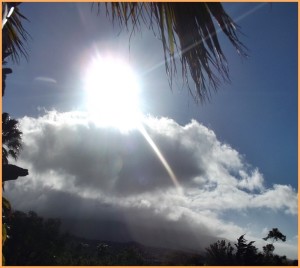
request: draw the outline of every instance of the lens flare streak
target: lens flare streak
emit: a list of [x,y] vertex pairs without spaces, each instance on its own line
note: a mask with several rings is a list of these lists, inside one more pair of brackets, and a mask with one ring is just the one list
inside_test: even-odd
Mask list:
[[138,128],[140,132],[144,137],[151,147],[159,159],[166,170],[172,181],[177,189],[178,193],[182,195],[183,193],[183,191],[181,185],[180,185],[176,176],[172,169],[165,158],[162,154],[157,146],[147,132],[144,127],[140,124],[138,127]]

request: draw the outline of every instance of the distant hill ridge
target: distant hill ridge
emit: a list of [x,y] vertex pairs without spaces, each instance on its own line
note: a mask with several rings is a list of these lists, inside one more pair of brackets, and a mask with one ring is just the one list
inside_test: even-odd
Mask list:
[[124,242],[120,242],[97,240],[84,238],[72,235],[69,235],[67,241],[66,247],[70,249],[76,249],[86,256],[98,254],[100,260],[102,254],[103,258],[107,258],[110,256],[117,256],[126,252],[128,253],[129,259],[131,256],[133,263],[135,258],[143,265],[203,265],[204,258],[201,256],[200,252],[196,253],[196,252],[187,251],[172,249],[149,246],[144,245],[140,243],[134,241]]

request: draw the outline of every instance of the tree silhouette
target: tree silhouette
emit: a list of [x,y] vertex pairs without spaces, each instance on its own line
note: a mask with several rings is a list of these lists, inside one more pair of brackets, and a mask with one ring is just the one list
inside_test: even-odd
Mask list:
[[247,244],[247,240],[243,237],[245,236],[243,235],[239,237],[238,240],[237,244],[235,244],[236,248],[236,258],[239,265],[256,265],[257,263],[257,259],[255,258],[257,253],[257,248],[253,245],[255,242],[256,241],[252,241],[248,243]]
[[9,114],[4,112],[3,114],[2,112],[2,163],[4,164],[8,164],[8,157],[11,156],[16,160],[18,156],[22,147],[22,133],[19,128],[17,120],[10,117]]
[[[235,245],[235,249],[231,246],[230,242],[226,243],[225,240],[219,241],[213,244],[211,244],[209,248],[206,248],[207,256],[207,265],[253,265],[251,266],[258,265],[295,265],[297,261],[292,262],[287,260],[286,256],[273,255],[274,248],[273,244],[268,244],[263,247],[263,253],[259,252],[257,248],[254,245],[255,241],[247,242],[243,234],[237,239],[237,243],[233,245]],[[280,240],[285,241],[285,236],[280,233],[276,227],[277,231],[276,232],[272,231],[270,235],[272,239],[274,235],[279,238]]]
[[[118,21],[120,26],[125,26],[128,30],[131,26],[131,33],[137,30],[139,31],[142,23],[146,24],[162,42],[165,62],[165,67],[171,86],[173,77],[176,73],[176,59],[179,58],[181,65],[182,77],[195,101],[202,101],[210,97],[210,88],[216,90],[221,81],[229,81],[229,72],[226,59],[218,39],[218,32],[222,31],[240,55],[247,56],[246,52],[246,48],[239,39],[237,35],[238,27],[231,18],[225,11],[221,3],[208,3],[200,2],[196,3],[162,2],[113,2],[109,4],[105,3],[107,13],[113,22]],[[188,80],[190,75],[195,84],[195,87],[190,87]],[[98,4],[98,12],[99,12],[101,4]],[[219,24],[217,29],[214,24]],[[156,28],[160,30],[156,33]]]
[[234,265],[235,263],[234,249],[229,241],[227,244],[225,240],[221,240],[213,244],[211,244],[209,248],[206,248],[207,258],[208,264],[211,265]]
[[9,219],[10,230],[8,230],[10,238],[5,244],[3,249],[6,259],[6,265],[56,265],[56,256],[60,255],[61,251],[63,248],[63,236],[59,233],[60,223],[59,219],[44,219],[33,212],[26,213],[18,211],[15,211]]
[[269,231],[268,235],[264,238],[263,238],[266,242],[268,239],[272,239],[273,243],[276,241],[280,240],[284,242],[286,241],[286,236],[281,233],[278,229],[279,228],[273,228],[273,229]]
[[268,256],[272,255],[275,249],[274,245],[272,244],[268,244],[265,246],[263,246],[263,251],[265,255],[266,256]]
[[[28,34],[22,24],[22,19],[27,19],[19,12],[18,5],[21,3],[2,3],[2,98],[5,93],[7,75],[12,73],[12,69],[3,66],[6,64],[5,58],[11,57],[14,62],[19,62],[20,56],[25,56],[27,59],[27,53],[24,47],[24,43],[27,39]],[[17,166],[8,164],[8,157],[11,156],[16,160],[22,147],[21,141],[22,133],[18,126],[18,121],[14,119],[11,119],[8,113],[3,113],[2,117],[2,186],[4,191],[4,180],[14,180],[18,178],[18,176],[24,176],[28,175],[28,171]],[[11,206],[9,201],[4,197],[2,197],[2,245],[5,246],[7,241],[8,221],[10,220],[11,212]],[[5,258],[3,253],[2,256],[2,264],[5,265]]]
[[[227,60],[220,44],[218,37],[218,31],[223,32],[238,53],[243,56],[247,56],[246,52],[246,48],[238,38],[238,34],[239,28],[225,11],[221,3],[212,2],[186,3],[158,2],[113,2],[109,4],[105,2],[106,12],[110,17],[113,22],[118,21],[119,25],[129,29],[131,26],[131,33],[141,29],[141,24],[145,23],[162,42],[165,63],[165,67],[171,86],[173,77],[177,73],[176,60],[178,58],[181,65],[181,70],[183,81],[196,102],[207,100],[210,96],[210,89],[216,90],[222,81],[229,82],[229,72]],[[3,53],[12,52],[11,57],[17,62],[21,55],[27,58],[27,54],[24,44],[30,36],[21,23],[27,19],[19,10],[19,3],[3,3],[3,19],[7,20],[3,28]],[[190,86],[188,81],[191,76],[195,86]],[[13,14],[7,19],[7,14],[13,7]],[[98,12],[102,4],[98,3]]]
[[[26,19],[20,12],[18,8],[19,3],[2,3],[2,43],[2,50],[3,60],[2,64],[5,65],[6,63],[5,59],[10,56],[13,60],[18,62],[20,55],[27,57],[27,53],[24,47],[23,42],[27,40],[27,36],[28,34],[22,25],[22,19]],[[10,117],[9,114],[4,112],[2,115],[2,166],[3,172],[2,177],[3,181],[18,179],[18,176],[24,176],[28,175],[28,170],[14,165],[8,164],[8,160],[9,156],[13,157],[16,160],[22,148],[22,133],[19,128],[17,120]],[[12,73],[12,69],[2,67],[2,97],[5,93],[6,83],[6,78],[8,74]]]
[[271,243],[264,246],[263,247],[263,251],[265,256],[265,260],[267,263],[276,264],[280,264],[285,262],[286,258],[285,256],[279,257],[278,255],[274,255],[274,252],[275,248],[273,244],[275,243],[273,242],[280,240],[284,242],[286,241],[286,236],[281,233],[278,228],[273,228],[273,229],[269,231],[268,235],[264,238],[262,238],[266,241],[270,239],[273,241]]
[[23,26],[23,20],[29,20],[19,11],[19,5],[22,3],[16,2],[7,2],[2,4],[2,55],[4,60],[8,55],[11,56],[12,60],[16,62],[19,62],[21,56],[25,57],[27,60],[28,54],[25,48],[25,43],[30,36]]

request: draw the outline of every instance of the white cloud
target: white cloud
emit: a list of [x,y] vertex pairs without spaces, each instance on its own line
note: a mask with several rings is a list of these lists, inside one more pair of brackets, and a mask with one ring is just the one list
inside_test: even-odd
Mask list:
[[264,179],[262,175],[258,170],[257,167],[250,175],[250,176],[245,172],[242,170],[239,171],[239,175],[240,175],[242,179],[238,184],[239,187],[242,188],[247,189],[251,191],[257,189],[261,191],[264,190],[264,186],[263,185]]
[[298,210],[297,199],[298,201],[298,194],[296,194],[294,189],[289,185],[281,185],[275,184],[272,188],[267,190],[261,194],[260,195],[256,195],[252,200],[252,205],[256,207],[259,207],[264,206],[275,210],[284,209],[285,213],[292,214],[296,215]]
[[[196,247],[213,242],[209,236],[234,239],[248,231],[249,226],[240,226],[238,222],[234,222],[223,219],[223,215],[231,211],[244,212],[250,209],[263,209],[289,215],[297,215],[297,192],[288,185],[275,185],[267,190],[264,186],[264,178],[257,168],[250,168],[241,155],[229,145],[221,143],[212,131],[194,120],[186,126],[181,126],[171,119],[164,118],[158,119],[150,117],[146,120],[145,128],[174,171],[183,189],[183,194],[178,193],[164,168],[142,135],[137,130],[124,133],[112,128],[99,128],[89,121],[84,114],[77,112],[64,113],[50,112],[38,118],[25,117],[19,120],[23,134],[24,149],[18,161],[19,165],[28,168],[30,175],[15,182],[7,184],[6,192],[17,209],[34,210],[44,215],[60,217],[67,221],[71,219],[94,221],[95,227],[89,225],[90,235],[102,237],[116,236],[116,230],[103,233],[97,226],[112,221],[124,224],[118,227],[120,237],[128,237],[154,245],[153,230],[161,230],[160,245],[167,245],[172,236],[181,247]],[[68,225],[75,232],[84,232],[79,227]]]
[[54,79],[49,77],[38,76],[40,77],[36,77],[34,78],[34,82],[38,82],[49,83],[55,84],[58,82]]

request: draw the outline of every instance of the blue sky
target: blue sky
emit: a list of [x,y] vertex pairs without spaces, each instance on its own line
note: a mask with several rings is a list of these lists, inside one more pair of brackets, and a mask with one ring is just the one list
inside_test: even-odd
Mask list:
[[[42,157],[42,149],[35,148],[36,155],[24,152],[33,146],[32,139],[44,149],[63,133],[80,135],[81,126],[73,134],[69,125],[63,125],[61,120],[76,111],[85,111],[82,76],[87,59],[95,46],[99,52],[110,50],[128,60],[140,82],[140,98],[143,113],[149,115],[149,131],[164,155],[177,174],[182,174],[182,181],[188,182],[184,203],[190,203],[184,210],[174,209],[170,216],[180,227],[185,226],[185,220],[191,223],[193,231],[204,225],[200,216],[211,215],[210,224],[214,226],[223,225],[223,229],[216,226],[214,235],[234,239],[246,231],[250,237],[262,237],[263,229],[277,227],[290,238],[289,247],[281,249],[292,256],[296,255],[297,216],[295,211],[296,199],[283,202],[287,195],[292,198],[297,197],[297,58],[297,3],[224,3],[225,9],[241,28],[240,38],[249,49],[249,59],[241,59],[223,36],[219,35],[229,64],[231,83],[221,85],[217,93],[212,92],[211,99],[203,104],[195,104],[190,94],[181,85],[180,70],[171,92],[164,67],[162,45],[145,26],[129,40],[129,34],[125,31],[120,32],[118,26],[113,27],[102,11],[98,17],[89,4],[71,3],[27,3],[21,5],[22,12],[31,22],[23,24],[32,37],[28,42],[29,61],[22,60],[19,65],[8,64],[13,67],[13,74],[8,77],[6,94],[3,100],[3,110],[20,119],[25,141],[24,151],[18,162],[33,169],[27,183],[18,181],[15,185],[9,184],[7,191],[16,207],[27,209],[33,208],[47,215],[60,215],[64,212],[53,213],[50,207],[54,204],[50,192],[59,191],[65,199],[67,184],[81,186],[72,180],[80,175],[67,166],[77,165],[72,162],[60,167],[52,158]],[[128,194],[127,198],[129,214],[136,215],[140,207],[151,208],[156,204],[146,188],[157,189],[161,182],[147,183],[151,176],[158,178],[159,166],[142,145],[140,151],[132,150],[143,159],[151,161],[151,168],[142,180],[147,182],[136,188],[129,188],[120,183],[116,189],[116,197],[121,194],[118,189],[122,189]],[[243,188],[243,194],[236,196],[244,206],[237,207],[234,200],[220,199],[226,208],[222,209],[215,204],[200,205],[203,196],[212,201],[226,195],[226,184],[234,192]],[[33,192],[29,185],[36,185],[36,191],[50,187],[49,194],[45,198],[45,204],[49,209],[37,207],[29,197]],[[120,209],[121,199],[108,200],[87,190],[82,200],[90,193],[102,204],[106,202],[116,210]],[[175,144],[185,145],[191,141],[198,150],[186,147],[180,151],[190,162],[172,156]],[[136,175],[132,164],[140,159],[133,158],[132,162],[123,160],[125,178]],[[64,181],[71,175],[69,183],[57,185],[61,174],[55,174],[59,169],[65,172]],[[52,185],[43,184],[41,178],[50,174],[56,178]],[[49,123],[55,115],[44,111],[55,110],[59,127],[55,128]],[[141,207],[130,206],[134,195],[141,196]],[[170,191],[167,204],[176,204],[180,201]],[[175,135],[168,140],[165,133],[156,130],[157,126]],[[16,197],[23,187],[25,201]],[[216,187],[217,191],[204,191],[205,180],[207,187]],[[199,201],[198,207],[192,205],[191,196]],[[66,158],[57,147],[57,158]],[[128,142],[138,138],[133,133]],[[220,175],[224,176],[221,183],[216,179]],[[195,165],[196,161],[203,161],[203,165]],[[166,220],[160,215],[157,222]],[[112,136],[117,138],[119,134],[113,132]],[[176,143],[175,137],[179,137],[185,133]],[[219,168],[213,169],[212,162]],[[94,129],[95,134],[103,135]],[[39,137],[32,134],[40,132]],[[71,152],[76,152],[76,145]],[[139,213],[144,216],[145,210]],[[165,211],[161,206],[158,210]]]

